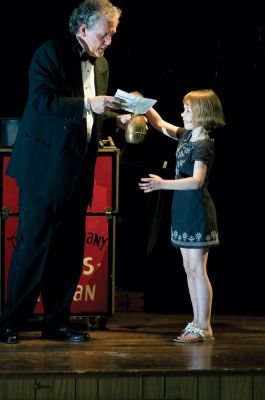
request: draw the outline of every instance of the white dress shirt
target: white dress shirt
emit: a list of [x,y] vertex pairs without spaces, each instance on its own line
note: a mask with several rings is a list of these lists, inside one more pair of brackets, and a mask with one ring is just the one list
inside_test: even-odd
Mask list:
[[86,60],[81,62],[81,66],[83,82],[84,94],[84,98],[85,104],[83,117],[86,118],[87,126],[87,131],[88,143],[90,140],[94,119],[94,116],[92,110],[88,110],[87,107],[87,99],[96,95],[95,91],[94,74],[94,65],[91,64],[89,60]]

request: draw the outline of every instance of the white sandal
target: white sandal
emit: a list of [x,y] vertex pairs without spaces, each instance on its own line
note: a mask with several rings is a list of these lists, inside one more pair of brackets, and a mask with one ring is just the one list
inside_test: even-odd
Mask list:
[[173,339],[173,341],[178,341],[177,339],[181,340],[181,337],[185,336],[189,333],[191,333],[193,329],[197,326],[196,322],[192,321],[193,322],[189,322],[182,331],[182,333],[180,335]]
[[188,324],[184,331],[185,332],[181,335],[183,338],[183,334],[185,336],[190,333],[196,335],[196,337],[194,338],[190,338],[186,340],[180,337],[177,337],[173,339],[174,342],[183,343],[206,342],[212,342],[216,339],[212,336],[208,337],[205,334],[205,330],[202,329],[195,324],[193,323],[189,323],[191,324]]

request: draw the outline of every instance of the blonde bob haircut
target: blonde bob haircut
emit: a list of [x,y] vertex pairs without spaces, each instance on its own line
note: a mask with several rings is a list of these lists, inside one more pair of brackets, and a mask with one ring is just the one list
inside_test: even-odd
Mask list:
[[225,120],[221,103],[219,98],[213,90],[209,89],[203,89],[199,90],[191,91],[185,95],[183,99],[183,103],[191,107],[193,114],[193,123],[195,123],[199,126],[203,126],[205,129],[210,131],[225,126]]

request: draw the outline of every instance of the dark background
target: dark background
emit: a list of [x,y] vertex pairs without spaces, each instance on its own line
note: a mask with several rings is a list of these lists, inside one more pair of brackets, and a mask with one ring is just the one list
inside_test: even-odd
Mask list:
[[[112,1],[123,10],[122,19],[112,43],[105,54],[110,64],[110,79],[109,94],[113,95],[118,87],[129,92],[136,90],[158,101],[155,107],[168,122],[181,125],[182,99],[184,94],[192,89],[211,88],[217,92],[222,102],[227,124],[216,138],[216,158],[210,181],[210,191],[216,204],[221,245],[209,252],[208,270],[214,292],[213,313],[264,313],[264,259],[262,250],[264,230],[263,205],[264,178],[262,172],[264,129],[264,69],[265,31],[264,14],[255,2],[231,11],[229,6],[218,2],[209,6],[205,2],[193,4],[184,2],[164,1],[158,5],[152,1]],[[190,307],[186,281],[179,252],[170,245],[170,212],[171,194],[158,192],[147,195],[140,192],[136,186],[140,177],[151,171],[169,177],[174,173],[174,162],[176,143],[150,128],[144,142],[139,145],[126,145],[123,134],[107,131],[121,150],[120,183],[120,211],[117,227],[117,286],[128,290],[145,291],[145,311],[190,312]],[[46,2],[1,4],[1,118],[21,117],[26,99],[28,82],[27,73],[33,51],[45,40],[68,33],[68,18],[73,8],[79,3],[75,0],[46,0]],[[162,169],[163,161],[168,161],[168,169]]]

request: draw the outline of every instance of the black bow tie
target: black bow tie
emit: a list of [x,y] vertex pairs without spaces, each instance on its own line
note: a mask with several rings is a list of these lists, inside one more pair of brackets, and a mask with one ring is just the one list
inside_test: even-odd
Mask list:
[[83,51],[80,56],[81,61],[85,61],[89,60],[92,65],[94,65],[96,61],[96,57],[93,57],[89,55],[85,52]]

